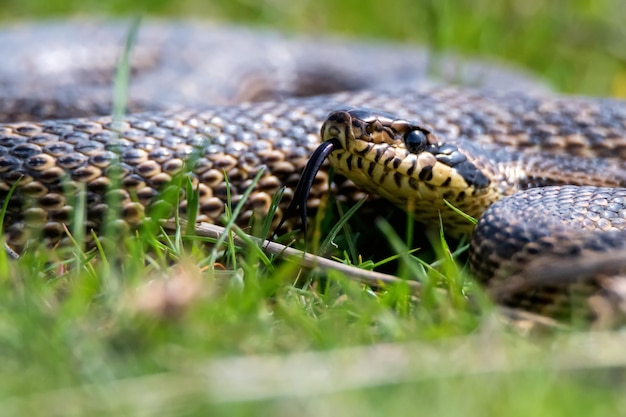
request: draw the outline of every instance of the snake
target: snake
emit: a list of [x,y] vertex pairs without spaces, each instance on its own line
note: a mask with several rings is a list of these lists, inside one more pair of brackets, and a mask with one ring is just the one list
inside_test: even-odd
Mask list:
[[[585,272],[566,270],[573,261],[583,265],[606,254],[624,255],[626,238],[626,102],[607,98],[575,97],[555,94],[524,72],[500,64],[468,60],[452,54],[437,57],[439,80],[426,80],[433,57],[414,47],[320,38],[292,38],[274,33],[193,22],[144,24],[130,64],[133,80],[128,91],[128,114],[119,120],[111,117],[111,80],[127,27],[119,23],[51,22],[5,28],[0,33],[0,50],[12,50],[0,71],[0,198],[8,203],[2,230],[5,242],[20,253],[35,241],[51,245],[67,243],[77,212],[78,197],[84,200],[85,238],[89,244],[93,231],[101,230],[113,205],[118,217],[110,221],[122,230],[137,228],[155,216],[187,215],[188,203],[179,179],[183,173],[198,195],[196,221],[219,223],[228,204],[243,204],[238,223],[246,226],[270,212],[276,192],[283,192],[274,223],[287,216],[288,228],[296,228],[323,205],[330,192],[341,204],[354,205],[368,195],[373,217],[399,206],[427,228],[442,228],[452,238],[471,237],[469,260],[474,277],[491,289],[497,302],[549,314],[572,310],[572,294],[580,290],[584,304],[599,294],[606,300],[619,293],[621,262],[604,262]],[[546,282],[528,275],[535,263],[558,271]],[[302,220],[288,218],[295,206],[305,209]],[[172,191],[178,196],[174,203],[163,196]],[[479,219],[476,226],[459,212]]]

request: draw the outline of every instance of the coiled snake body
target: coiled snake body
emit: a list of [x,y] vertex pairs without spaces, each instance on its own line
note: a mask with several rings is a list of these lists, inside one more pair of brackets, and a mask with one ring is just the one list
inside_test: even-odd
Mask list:
[[[241,222],[245,224],[254,213],[266,213],[273,194],[283,186],[288,188],[278,214],[283,213],[310,155],[320,143],[320,127],[329,113],[341,108],[366,108],[371,110],[341,110],[328,120],[322,132],[347,143],[347,136],[373,136],[378,144],[356,143],[350,153],[333,153],[329,159],[346,178],[333,186],[339,199],[350,204],[364,195],[359,189],[391,199],[396,205],[412,208],[418,220],[438,227],[440,215],[446,231],[454,235],[468,234],[474,228],[445,202],[481,219],[472,241],[471,261],[477,278],[501,287],[510,284],[539,253],[560,265],[597,254],[625,250],[626,180],[626,103],[618,100],[566,97],[537,93],[501,91],[495,86],[473,89],[422,84],[407,75],[407,61],[415,74],[423,71],[423,56],[411,63],[414,55],[402,48],[387,53],[405,61],[400,70],[373,67],[390,63],[391,59],[367,66],[351,58],[366,56],[364,46],[354,46],[349,58],[339,61],[334,53],[305,63],[286,46],[274,46],[285,40],[269,37],[265,50],[255,45],[249,49],[266,58],[274,52],[270,67],[259,71],[261,58],[247,57],[255,63],[249,87],[241,80],[225,87],[224,98],[245,92],[238,100],[271,100],[232,105],[204,105],[202,110],[170,110],[181,106],[197,106],[206,90],[180,79],[158,107],[158,84],[147,87],[140,82],[130,89],[131,109],[164,107],[166,111],[133,114],[115,125],[109,117],[25,122],[20,119],[93,112],[108,105],[96,100],[109,85],[100,81],[76,85],[53,74],[57,82],[10,81],[21,71],[5,64],[2,106],[5,120],[14,121],[0,126],[0,197],[4,200],[17,180],[18,185],[9,203],[4,234],[10,246],[20,249],[35,235],[54,242],[66,238],[64,225],[72,222],[76,191],[85,190],[87,229],[97,229],[106,216],[111,195],[119,201],[121,226],[137,226],[159,203],[160,192],[193,160],[191,177],[200,194],[198,220],[214,222],[222,215],[227,192],[223,174],[227,174],[234,204],[262,166],[266,169],[244,208]],[[527,288],[523,282],[509,292],[495,292],[501,302],[531,305],[548,292],[562,290],[560,280]],[[181,60],[169,63],[140,44],[137,53],[143,60],[133,70],[168,67],[159,77],[172,73]],[[283,97],[311,92],[313,83],[297,73],[313,79],[317,69],[325,83],[323,91],[340,90],[346,83],[356,90],[301,98]],[[315,208],[328,190],[327,173],[321,172],[314,183],[307,206]],[[276,56],[293,65],[284,70],[293,80],[279,88],[251,88],[276,84]],[[598,267],[585,276],[596,292],[610,290],[599,277],[608,272]],[[379,77],[381,72],[394,73],[393,82],[367,88],[364,80]],[[469,78],[485,73],[487,82],[494,79],[481,64],[470,63]],[[180,27],[167,27],[187,44],[193,36]],[[411,149],[404,148],[409,130],[420,132]],[[330,43],[308,41],[306,48],[329,47]],[[19,29],[6,35],[13,46],[19,39]],[[513,74],[523,88],[528,90],[528,78]],[[61,26],[51,25],[45,33],[65,33]],[[187,68],[216,68],[193,61]],[[168,32],[148,25],[144,32]],[[84,63],[73,68],[83,78]],[[580,276],[566,276],[568,287]],[[500,84],[512,85],[506,74]],[[211,74],[200,78],[211,85]],[[39,66],[29,60],[31,72]],[[185,87],[193,93],[182,98]],[[37,61],[37,53],[25,57]],[[116,33],[110,26],[103,33]],[[237,50],[236,42],[226,52]],[[228,102],[219,96],[213,102]],[[187,209],[183,198],[179,209]]]

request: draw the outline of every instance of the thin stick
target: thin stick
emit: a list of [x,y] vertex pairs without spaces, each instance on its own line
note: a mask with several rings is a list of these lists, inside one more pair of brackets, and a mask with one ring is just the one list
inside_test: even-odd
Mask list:
[[[240,246],[245,246],[249,244],[250,240],[262,248],[264,252],[277,256],[283,260],[294,261],[298,262],[303,268],[312,269],[316,268],[325,271],[338,271],[344,274],[347,278],[357,280],[362,283],[376,287],[380,287],[391,284],[404,284],[408,286],[417,294],[421,289],[421,285],[419,282],[401,279],[391,275],[378,272],[365,270],[354,266],[348,265],[329,259],[305,252],[274,242],[268,240],[264,240],[248,235],[237,227],[232,227],[236,234],[234,238],[235,243]],[[219,225],[204,223],[198,223],[195,228],[195,233],[199,236],[217,239],[225,233],[225,229]],[[166,221],[164,227],[171,228],[176,226],[173,221]]]

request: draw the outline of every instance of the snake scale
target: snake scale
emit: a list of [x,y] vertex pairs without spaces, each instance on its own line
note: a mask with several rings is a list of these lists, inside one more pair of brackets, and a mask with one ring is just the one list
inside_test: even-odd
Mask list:
[[[223,175],[228,177],[232,202],[236,204],[261,168],[265,170],[244,207],[239,223],[268,212],[274,192],[287,187],[277,215],[283,215],[308,160],[320,143],[320,126],[325,139],[335,138],[336,150],[328,158],[341,175],[329,186],[327,164],[313,180],[306,206],[313,211],[331,188],[340,201],[351,205],[368,193],[384,197],[413,212],[418,221],[438,228],[440,217],[451,236],[473,235],[470,259],[474,275],[490,286],[497,301],[544,312],[548,302],[559,312],[581,286],[586,301],[601,293],[604,300],[619,293],[621,262],[599,265],[586,272],[563,272],[546,283],[525,276],[535,263],[565,271],[568,263],[595,259],[605,253],[626,254],[626,123],[626,101],[553,95],[519,71],[445,55],[438,63],[439,83],[423,81],[431,62],[425,52],[407,47],[350,43],[327,39],[292,40],[273,34],[184,22],[146,24],[133,54],[129,108],[132,114],[115,124],[107,115],[110,111],[110,84],[125,31],[124,25],[52,23],[10,28],[0,32],[0,50],[12,50],[0,71],[0,189],[3,202],[17,181],[4,222],[4,237],[10,246],[22,251],[35,236],[49,242],[65,241],[65,226],[75,217],[75,196],[84,189],[87,231],[100,229],[113,195],[121,209],[116,223],[123,228],[136,227],[160,205],[162,193],[183,170],[191,168],[191,179],[199,194],[199,221],[217,222],[223,213],[228,190]],[[480,219],[476,229],[446,203]],[[184,214],[188,204],[183,197],[178,208]],[[448,86],[453,81],[475,87]]]

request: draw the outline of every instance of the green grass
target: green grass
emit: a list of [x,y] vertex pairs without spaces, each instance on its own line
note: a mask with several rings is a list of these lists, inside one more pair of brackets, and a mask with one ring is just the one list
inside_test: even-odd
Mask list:
[[[208,250],[203,238],[190,236],[182,226],[162,240],[153,226],[123,240],[104,239],[95,251],[84,252],[80,233],[75,247],[59,252],[35,248],[15,262],[0,254],[0,415],[66,416],[77,415],[170,415],[174,416],[323,415],[359,416],[421,414],[442,416],[602,416],[619,414],[625,406],[620,333],[580,335],[562,332],[531,340],[501,324],[488,301],[468,302],[467,293],[481,300],[481,294],[453,259],[458,250],[434,235],[431,263],[417,257],[383,221],[377,225],[399,257],[398,276],[420,280],[423,286],[418,298],[403,284],[376,291],[338,273],[300,275],[295,264],[278,262],[253,247],[237,247],[229,237],[216,251]],[[625,57],[621,44],[623,13],[619,1],[400,1],[393,4],[369,1],[236,2],[168,1],[137,2],[61,1],[5,2],[0,15],[5,21],[89,14],[127,15],[144,12],[164,16],[198,16],[312,33],[326,32],[412,42],[494,56],[519,63],[540,73],[561,91],[625,96]],[[358,231],[341,230],[336,238],[354,264],[359,262]],[[376,347],[380,350],[345,350],[359,347]],[[217,260],[226,270],[213,267]]]

